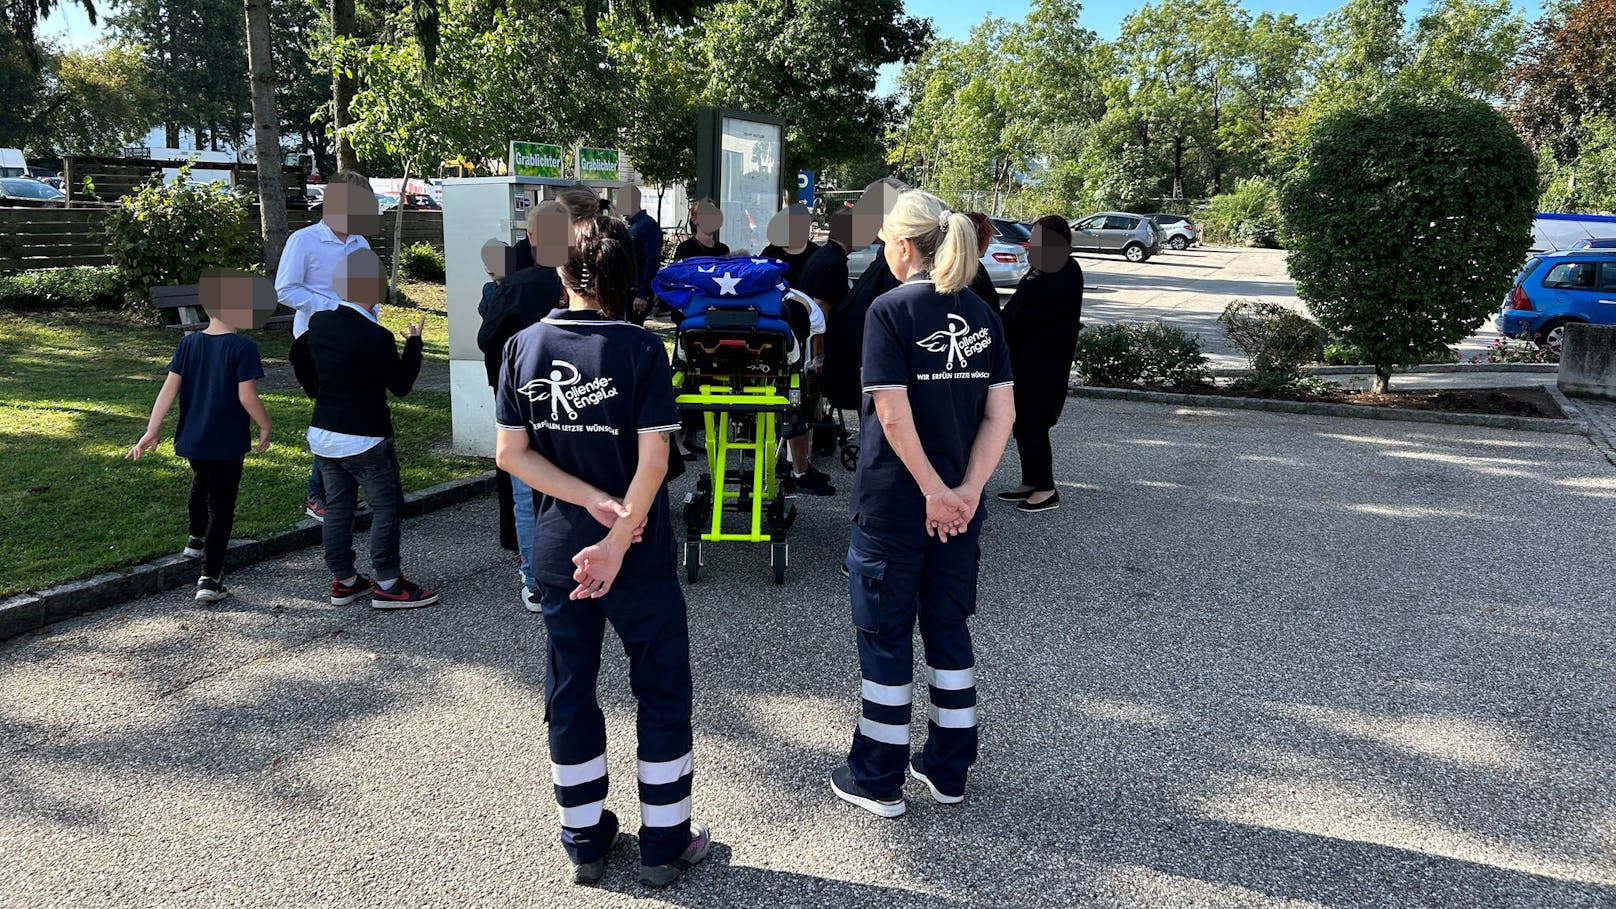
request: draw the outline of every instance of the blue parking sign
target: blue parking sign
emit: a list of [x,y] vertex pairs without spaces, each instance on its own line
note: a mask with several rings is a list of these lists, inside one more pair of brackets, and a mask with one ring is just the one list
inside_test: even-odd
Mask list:
[[797,202],[811,209],[815,206],[815,172],[807,170],[799,170],[797,176],[798,187]]

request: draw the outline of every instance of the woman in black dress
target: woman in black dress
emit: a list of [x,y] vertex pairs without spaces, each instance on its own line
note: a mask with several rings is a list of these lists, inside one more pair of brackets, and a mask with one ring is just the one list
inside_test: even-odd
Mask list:
[[1082,269],[1071,256],[1071,230],[1065,219],[1048,215],[1034,222],[1029,257],[1031,269],[1021,280],[1003,313],[1015,383],[1016,420],[1014,430],[1022,471],[1021,486],[998,494],[999,500],[1015,502],[1021,512],[1051,511],[1060,505],[1054,479],[1050,429],[1057,424],[1066,400],[1080,319],[1084,282]]

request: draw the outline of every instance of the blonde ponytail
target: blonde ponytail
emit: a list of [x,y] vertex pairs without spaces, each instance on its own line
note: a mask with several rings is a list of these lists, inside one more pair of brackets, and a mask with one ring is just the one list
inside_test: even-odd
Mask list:
[[967,288],[975,276],[979,263],[976,227],[967,214],[952,211],[947,218],[947,229],[942,232],[938,248],[934,256],[934,266],[931,273],[937,289],[940,293],[951,294]]
[[890,243],[898,239],[910,239],[927,264],[927,268],[938,291],[945,294],[955,293],[968,287],[979,267],[976,227],[967,214],[949,211],[940,199],[922,191],[911,190],[900,194],[892,210],[883,220],[883,234]]

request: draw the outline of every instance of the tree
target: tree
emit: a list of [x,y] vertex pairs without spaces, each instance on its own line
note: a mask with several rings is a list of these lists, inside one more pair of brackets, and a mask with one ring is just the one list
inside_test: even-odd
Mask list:
[[58,103],[46,119],[42,146],[53,152],[113,155],[147,133],[161,110],[150,71],[137,53],[126,47],[113,44],[89,50],[70,50],[54,55],[45,68]]
[[[1363,349],[1376,370],[1374,392],[1385,392],[1394,366],[1409,363],[1425,351],[1459,342],[1493,311],[1509,288],[1514,271],[1527,254],[1537,195],[1536,168],[1530,151],[1503,116],[1482,102],[1450,94],[1420,96],[1406,89],[1387,91],[1366,104],[1337,107],[1321,117],[1305,140],[1298,169],[1281,190],[1280,208],[1289,237],[1289,267],[1300,296],[1333,337]],[[1364,225],[1400,224],[1396,243]]]
[[1491,100],[1499,95],[1509,63],[1520,48],[1526,26],[1510,0],[1434,0],[1428,11],[1417,20],[1412,43],[1413,55],[1406,76],[1415,86],[1427,90],[1444,90],[1483,100]]
[[355,88],[352,68],[357,51],[355,32],[355,0],[330,0],[332,95],[332,127],[336,152],[336,166],[338,170],[357,171],[359,162],[349,139],[350,111]]
[[55,9],[75,5],[84,10],[92,26],[97,23],[97,11],[93,0],[4,0],[0,0],[0,19],[9,33],[17,39],[32,63],[37,66],[40,61],[36,39],[37,26],[40,21],[49,17]]
[[1077,162],[1091,130],[1105,112],[1103,58],[1095,52],[1099,44],[1095,32],[1080,25],[1081,5],[1075,0],[1035,0],[1024,21],[1010,26],[1003,42],[1003,61],[995,74],[1002,96],[1006,98],[1006,147],[1025,160],[1029,180],[1018,206],[1025,215],[1072,210],[1082,193],[1082,176]]
[[1544,190],[1541,205],[1543,210],[1616,214],[1616,120],[1603,116],[1595,116],[1586,123],[1577,158],[1567,165],[1557,165],[1548,154],[1541,155],[1540,171],[1544,174]]
[[1403,0],[1349,0],[1313,25],[1321,46],[1314,73],[1314,103],[1320,103],[1343,93],[1350,101],[1370,97],[1390,83],[1407,62],[1409,50],[1404,34]]
[[643,26],[627,16],[613,16],[601,23],[611,65],[622,81],[627,118],[617,142],[647,183],[664,184],[689,180],[694,176],[695,118],[705,77],[698,67],[699,43],[690,30],[663,26]]
[[1557,164],[1568,165],[1577,159],[1590,122],[1597,116],[1616,120],[1616,27],[1616,0],[1582,0],[1548,13],[1530,29],[1530,41],[1505,81],[1516,123],[1535,145],[1548,148]]
[[271,0],[245,0],[245,20],[256,151],[260,219],[264,248],[264,264],[270,273],[275,272],[288,232],[285,191],[282,171],[282,156],[279,134],[279,117],[275,103],[276,83],[272,50]]
[[335,154],[327,129],[332,101],[332,82],[327,61],[331,39],[324,0],[271,0],[273,49],[276,80],[275,104],[279,113],[283,145],[311,150],[318,173],[329,175],[335,171]]
[[198,147],[208,144],[217,147],[221,138],[235,144],[244,138],[250,118],[250,99],[248,81],[242,77],[247,71],[245,28],[238,0],[123,0],[120,13],[110,21],[118,39],[137,51],[153,76],[168,147],[178,147],[180,129],[194,129]]

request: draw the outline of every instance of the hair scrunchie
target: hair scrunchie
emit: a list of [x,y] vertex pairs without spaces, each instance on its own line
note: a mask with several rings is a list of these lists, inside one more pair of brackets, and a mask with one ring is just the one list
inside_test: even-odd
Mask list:
[[940,214],[938,220],[938,226],[940,231],[947,232],[949,219],[953,212],[945,208]]

